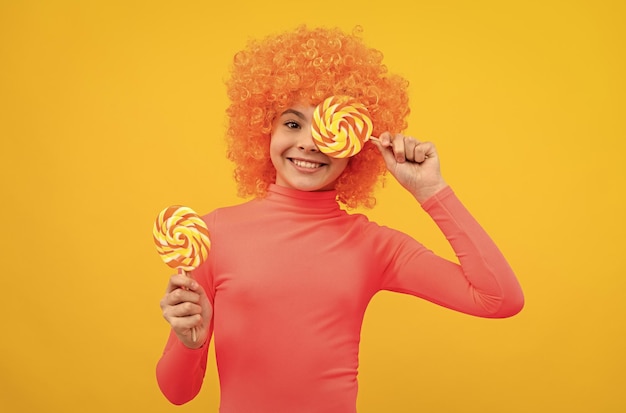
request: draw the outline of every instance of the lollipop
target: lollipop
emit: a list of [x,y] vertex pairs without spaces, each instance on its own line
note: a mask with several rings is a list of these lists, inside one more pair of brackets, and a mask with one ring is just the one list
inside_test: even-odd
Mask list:
[[369,139],[376,139],[371,136],[372,132],[372,123],[365,105],[348,96],[330,96],[316,107],[313,115],[312,134],[313,140],[318,147],[320,151],[331,157],[338,158],[344,158],[356,155]]
[[[195,269],[206,260],[210,247],[209,232],[204,222],[191,208],[176,205],[163,209],[156,218],[153,229],[153,238],[158,252],[165,263],[170,267],[179,269],[184,275],[188,275],[188,271]],[[192,340],[196,342],[196,332],[195,327],[192,331]]]

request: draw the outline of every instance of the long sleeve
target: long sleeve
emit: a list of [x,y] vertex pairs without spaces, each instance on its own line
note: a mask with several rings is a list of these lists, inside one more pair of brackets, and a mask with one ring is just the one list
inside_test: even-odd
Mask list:
[[521,311],[524,301],[522,290],[514,273],[495,243],[459,200],[450,187],[446,187],[425,202],[422,207],[430,215],[446,237],[455,252],[460,264],[449,261],[436,255],[407,237],[402,240],[385,273],[383,288],[394,291],[415,295],[451,309],[476,316],[494,318],[510,317]]
[[197,349],[192,349],[188,348],[181,343],[173,331],[171,331],[164,352],[157,365],[157,381],[162,392],[169,401],[174,404],[179,405],[183,404],[191,400],[197,395],[201,388],[205,373],[207,361],[207,355],[209,344],[208,340],[203,346]]

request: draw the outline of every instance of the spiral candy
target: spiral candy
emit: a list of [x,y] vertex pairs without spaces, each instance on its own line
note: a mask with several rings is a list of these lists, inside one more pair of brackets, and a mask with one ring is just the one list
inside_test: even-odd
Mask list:
[[165,263],[173,268],[179,268],[185,271],[190,271],[196,268],[206,260],[210,247],[209,231],[202,219],[189,207],[175,205],[166,208],[159,213],[153,226],[153,238],[158,252]]
[[365,105],[348,96],[331,96],[318,105],[313,113],[312,134],[313,140],[321,152],[331,157],[338,158],[344,158],[353,156],[360,152],[364,144],[371,138],[372,130],[372,122]]

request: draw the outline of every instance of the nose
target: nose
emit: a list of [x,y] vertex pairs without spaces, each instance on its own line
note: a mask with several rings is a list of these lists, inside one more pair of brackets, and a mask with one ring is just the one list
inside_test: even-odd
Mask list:
[[299,136],[297,144],[298,148],[302,151],[307,152],[319,152],[318,148],[314,142],[312,137],[312,133],[310,129],[303,129]]

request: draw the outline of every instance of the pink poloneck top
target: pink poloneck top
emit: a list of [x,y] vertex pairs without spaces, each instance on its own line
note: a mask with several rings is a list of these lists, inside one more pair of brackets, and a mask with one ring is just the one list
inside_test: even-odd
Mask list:
[[[368,302],[380,289],[410,294],[457,311],[481,317],[509,317],[520,311],[523,305],[523,294],[515,275],[495,244],[447,186],[422,205],[448,239],[458,258],[460,264],[439,257],[408,235],[370,221],[364,215],[346,213],[335,200],[336,192],[304,192],[272,185],[267,197],[235,206],[219,209],[204,217],[211,235],[212,247],[208,260],[192,274],[206,291],[214,308],[212,327],[220,382],[220,413],[320,413],[352,413],[356,411],[358,354],[361,325]],[[201,388],[206,366],[208,342],[196,350],[186,348],[172,332],[157,367],[157,379],[162,392],[172,403],[181,404],[193,399]]]

